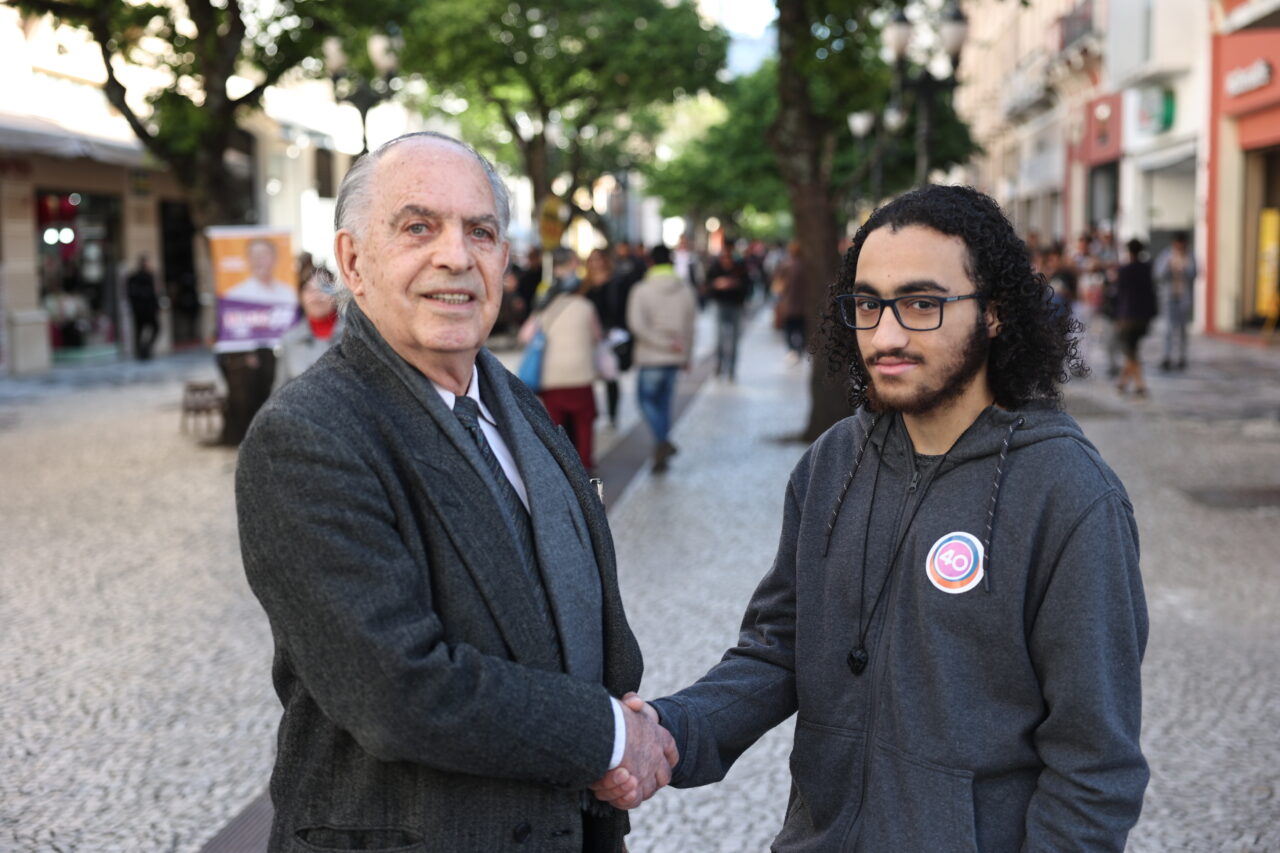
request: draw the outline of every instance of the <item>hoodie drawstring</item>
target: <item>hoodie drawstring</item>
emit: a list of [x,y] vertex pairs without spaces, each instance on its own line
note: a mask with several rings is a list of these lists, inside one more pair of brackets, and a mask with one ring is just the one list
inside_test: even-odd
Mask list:
[[879,418],[872,417],[868,426],[867,431],[856,456],[853,467],[847,476],[836,504],[833,510],[827,526],[826,538],[824,544],[823,557],[827,556],[833,532],[844,500],[860,465]]
[[1003,474],[1004,463],[1008,453],[1010,442],[1014,432],[1025,424],[1025,418],[1019,416],[1010,427],[1001,444],[1001,448],[996,467],[988,510],[985,539],[983,544],[986,563],[983,580],[984,591],[989,592],[989,581],[992,563],[991,556],[991,543],[999,491]]

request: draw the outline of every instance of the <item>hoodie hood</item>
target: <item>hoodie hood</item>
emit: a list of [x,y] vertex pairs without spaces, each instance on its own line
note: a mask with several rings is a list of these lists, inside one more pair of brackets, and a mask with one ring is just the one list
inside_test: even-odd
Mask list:
[[[1003,453],[1053,438],[1070,437],[1092,448],[1073,418],[1049,402],[1033,402],[1016,411],[1010,411],[994,406],[985,408],[948,451],[942,472],[961,463]],[[870,435],[871,443],[883,454],[888,441],[891,449],[894,434],[905,437],[906,431],[899,414],[879,415],[862,406],[854,416],[860,437]],[[896,422],[896,429],[885,429]],[[872,424],[880,424],[872,431]]]
[[[935,475],[939,476],[961,464],[990,459],[992,473],[983,543],[988,568],[984,575],[984,588],[989,589],[991,570],[991,544],[1007,457],[1011,449],[1018,449],[1055,438],[1070,437],[1093,450],[1074,419],[1049,402],[1035,402],[1014,413],[991,405],[984,410],[947,451]],[[895,464],[896,460],[909,460],[913,451],[901,414],[877,415],[864,406],[854,415],[860,440],[853,467],[847,476],[830,516],[825,554],[849,488],[862,465],[868,445],[876,447],[875,464]]]

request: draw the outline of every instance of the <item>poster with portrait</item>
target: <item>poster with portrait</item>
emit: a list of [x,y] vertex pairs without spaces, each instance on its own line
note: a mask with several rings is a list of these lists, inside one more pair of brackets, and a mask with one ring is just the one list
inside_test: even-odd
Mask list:
[[293,263],[290,231],[256,226],[215,226],[207,229],[214,277],[217,319],[217,337],[214,347],[215,352],[236,352],[275,346],[283,334],[297,321],[299,314],[298,288]]

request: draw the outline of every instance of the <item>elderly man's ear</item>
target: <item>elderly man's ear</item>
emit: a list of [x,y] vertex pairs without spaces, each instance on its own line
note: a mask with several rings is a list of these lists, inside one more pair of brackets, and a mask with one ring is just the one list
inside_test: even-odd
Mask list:
[[363,281],[358,270],[358,246],[353,234],[345,230],[339,230],[335,236],[334,245],[334,252],[340,275],[353,295],[363,295],[364,285]]

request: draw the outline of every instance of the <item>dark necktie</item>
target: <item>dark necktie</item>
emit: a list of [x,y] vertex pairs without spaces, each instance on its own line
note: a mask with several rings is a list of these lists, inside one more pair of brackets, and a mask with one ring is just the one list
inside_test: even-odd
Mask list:
[[551,638],[558,653],[559,647],[544,589],[537,570],[538,561],[531,520],[528,512],[493,451],[479,423],[479,405],[474,399],[461,395],[456,398],[453,409],[454,413],[473,438],[489,472],[495,481],[499,495],[499,505],[504,515],[511,519],[519,550],[523,559],[523,568],[533,582],[539,615]]

